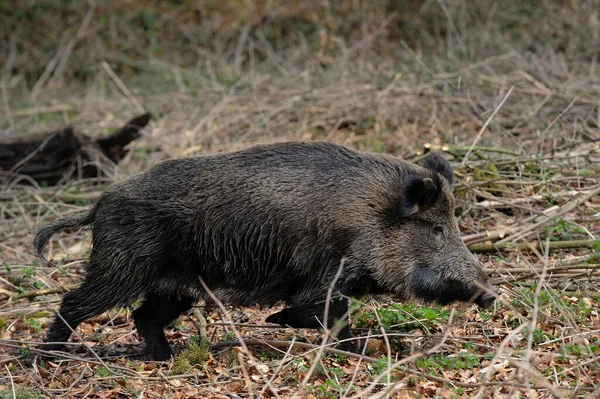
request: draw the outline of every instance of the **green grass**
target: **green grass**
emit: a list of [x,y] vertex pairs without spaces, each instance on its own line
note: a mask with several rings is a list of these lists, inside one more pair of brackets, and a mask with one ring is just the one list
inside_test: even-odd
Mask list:
[[[547,342],[555,338],[554,336],[553,336],[549,333],[539,328],[535,328],[532,335],[533,343],[537,345],[546,343]],[[526,328],[523,329],[523,334],[524,336],[528,336],[529,332],[530,331]]]
[[387,357],[379,357],[375,363],[374,361],[371,365],[373,372],[374,375],[379,375],[385,373],[389,365]]
[[460,352],[451,355],[443,354],[436,354],[424,357],[418,360],[417,361],[417,367],[427,372],[434,371],[441,372],[450,370],[471,369],[480,364],[481,360],[480,356],[467,352]]
[[544,234],[549,236],[551,241],[570,240],[578,238],[586,235],[585,231],[580,227],[575,224],[569,222],[562,219],[555,220],[555,224],[544,229],[543,230]]
[[570,355],[574,356],[580,359],[587,359],[597,356],[600,352],[600,343],[596,337],[594,342],[593,340],[589,345],[577,344],[567,344],[564,348],[566,353]]
[[309,392],[313,394],[316,398],[321,399],[332,399],[339,398],[343,393],[345,389],[344,385],[334,379],[328,378],[322,384],[313,386],[309,388]]
[[[391,304],[385,308],[380,308],[376,310],[382,325],[386,331],[394,330],[397,331],[408,331],[417,328],[422,328],[426,330],[435,329],[447,323],[450,312],[448,309],[435,305],[422,305],[411,302],[404,302]],[[378,324],[377,315],[371,310],[363,310],[355,314],[353,318],[357,327],[364,328],[372,327]]]
[[40,322],[40,321],[35,318],[26,316],[25,318],[24,316],[24,323],[29,329],[34,331],[36,333],[41,333],[42,331],[42,326]]
[[95,377],[108,377],[113,375],[113,373],[107,368],[102,366],[95,369],[94,374]]
[[[550,320],[554,318],[562,323],[568,322],[570,320],[575,322],[580,326],[585,327],[589,326],[589,317],[592,310],[586,303],[583,298],[578,298],[576,302],[563,298],[564,293],[551,289],[545,289],[540,292],[538,299],[538,305],[540,309],[538,316],[538,321],[542,322]],[[535,285],[531,287],[516,289],[517,294],[515,298],[511,300],[511,305],[516,311],[529,313],[532,309],[535,289]]]

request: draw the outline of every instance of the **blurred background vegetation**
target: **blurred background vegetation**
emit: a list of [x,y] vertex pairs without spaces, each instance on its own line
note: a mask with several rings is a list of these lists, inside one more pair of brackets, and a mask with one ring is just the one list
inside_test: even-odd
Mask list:
[[79,0],[42,1],[22,0],[1,0],[0,5],[3,73],[22,76],[30,87],[36,83],[53,59],[68,44],[69,58],[56,74],[61,78],[88,82],[100,73],[98,62],[107,61],[119,72],[128,75],[140,71],[139,61],[155,60],[185,68],[194,68],[203,75],[202,67],[211,62],[213,68],[231,66],[228,76],[223,76],[223,83],[233,84],[243,72],[273,73],[272,65],[263,62],[277,55],[288,73],[309,68],[324,69],[336,62],[370,61],[378,71],[378,77],[389,79],[395,73],[414,69],[414,61],[407,64],[408,47],[421,56],[422,66],[437,72],[454,70],[456,66],[508,51],[541,55],[550,51],[590,62],[597,54],[600,43],[599,1],[472,1],[400,0],[350,1],[332,0],[303,2],[247,0],[169,1],[104,1],[92,3]]
[[600,47],[600,2],[596,0],[579,1],[447,0],[330,0],[303,2],[248,0],[168,1],[59,1],[1,0],[0,5],[0,56],[3,103],[0,126],[10,134],[74,121],[100,130],[123,121],[142,108],[154,112],[163,135],[156,139],[162,146],[194,153],[215,147],[230,148],[238,143],[288,138],[339,139],[368,149],[408,155],[428,141],[439,145],[470,140],[512,85],[516,89],[489,127],[496,137],[482,136],[483,143],[515,149],[521,153],[540,152],[540,145],[528,142],[530,132],[545,131],[548,123],[576,99],[569,112],[543,138],[564,140],[560,125],[581,118],[573,133],[586,135],[586,126],[597,127],[597,118],[588,113],[599,97],[597,58]]

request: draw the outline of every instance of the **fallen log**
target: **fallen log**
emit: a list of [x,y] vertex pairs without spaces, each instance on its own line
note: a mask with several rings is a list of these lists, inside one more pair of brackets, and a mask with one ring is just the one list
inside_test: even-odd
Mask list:
[[0,176],[11,178],[25,175],[40,183],[53,185],[69,177],[69,172],[76,170],[76,166],[80,165],[80,177],[86,178],[100,176],[100,171],[97,159],[103,157],[116,164],[129,152],[125,147],[140,136],[140,130],[148,124],[151,118],[151,114],[143,114],[131,120],[118,130],[107,137],[93,139],[81,132],[76,131],[71,125],[56,131],[9,138],[0,138]]

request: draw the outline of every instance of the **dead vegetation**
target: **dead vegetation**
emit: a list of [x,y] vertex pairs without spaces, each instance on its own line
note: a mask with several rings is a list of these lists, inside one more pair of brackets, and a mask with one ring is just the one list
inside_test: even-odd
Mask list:
[[[600,75],[597,64],[600,41],[600,6],[597,1],[550,2],[442,1],[309,2],[303,6],[274,1],[234,1],[158,4],[96,2],[0,3],[7,18],[0,18],[0,126],[3,135],[51,130],[72,124],[94,137],[106,137],[138,113],[150,111],[155,117],[118,166],[102,161],[100,178],[71,179],[55,187],[35,183],[24,185],[13,174],[0,176],[0,397],[318,397],[588,397],[598,396],[600,346],[600,241]],[[456,167],[458,214],[465,240],[482,260],[503,292],[490,312],[467,306],[443,307],[375,299],[354,303],[353,333],[369,338],[362,357],[325,351],[319,332],[281,329],[262,324],[268,311],[253,308],[210,313],[206,332],[212,348],[198,342],[197,318],[192,314],[175,323],[167,337],[180,350],[176,360],[163,364],[142,361],[129,310],[117,310],[81,324],[69,353],[50,363],[32,357],[62,293],[80,281],[89,244],[87,231],[55,238],[48,253],[56,265],[43,264],[35,255],[31,243],[35,229],[48,221],[83,210],[110,184],[163,159],[237,149],[257,143],[299,139],[336,141],[363,150],[389,153],[415,161],[427,150],[441,150]]]

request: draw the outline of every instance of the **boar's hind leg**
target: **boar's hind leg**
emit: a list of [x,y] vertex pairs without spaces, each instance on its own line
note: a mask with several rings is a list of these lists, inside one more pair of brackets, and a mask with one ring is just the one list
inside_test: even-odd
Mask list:
[[[325,311],[325,302],[317,304],[296,304],[290,308],[286,308],[279,312],[270,315],[265,321],[288,326],[295,328],[312,328],[321,329],[324,323],[323,322]],[[348,321],[348,302],[346,298],[340,299],[333,299],[330,304],[328,311],[328,320],[327,327],[332,328],[337,321],[343,322],[343,326],[337,334],[337,338],[343,341],[338,346],[341,350],[352,351],[356,350],[355,344],[347,339],[351,337]]]
[[55,318],[44,340],[48,343],[42,346],[44,350],[62,350],[64,347],[63,343],[68,340],[72,332],[79,324],[87,319],[98,315],[121,304],[117,295],[105,295],[106,288],[96,281],[96,284],[90,282],[90,280],[86,280],[80,287],[65,294],[62,301],[59,313]]
[[177,298],[152,294],[148,294],[140,307],[133,312],[134,319],[138,332],[145,342],[149,357],[154,360],[168,360],[173,354],[172,350],[166,339],[163,329],[181,314],[191,308],[195,301],[193,298],[185,297]]

